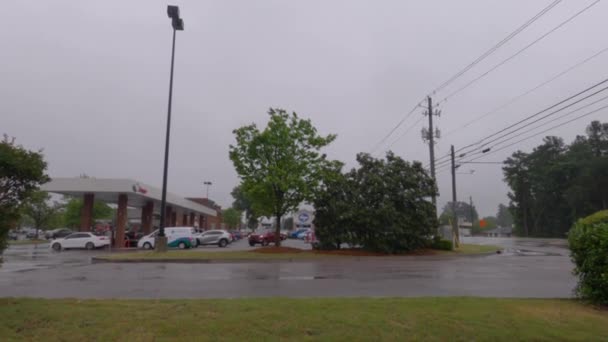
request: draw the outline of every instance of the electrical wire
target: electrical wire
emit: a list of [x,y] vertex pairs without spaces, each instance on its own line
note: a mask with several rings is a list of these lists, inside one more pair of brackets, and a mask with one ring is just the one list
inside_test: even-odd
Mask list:
[[464,162],[465,163],[477,160],[492,154],[503,150],[509,147],[513,146],[537,136],[545,133],[549,131],[563,126],[598,112],[604,109],[608,109],[608,105],[606,105],[572,119],[562,123],[554,126],[530,136],[500,148],[492,151],[483,155]]
[[562,76],[579,67],[583,65],[600,55],[607,51],[608,51],[608,47],[607,47],[587,58],[571,66],[565,70],[555,75],[549,79],[541,83],[519,95],[516,96],[499,106],[489,111],[484,114],[477,117],[457,128],[451,130],[444,134],[444,137],[450,136],[450,135],[459,130],[467,127],[474,123],[479,121],[505,108],[514,103],[523,97],[548,84],[556,80]]
[[493,53],[524,30],[525,29],[552,9],[562,1],[560,0],[556,0],[547,6],[542,10],[504,38],[465,67],[440,85],[431,92],[433,94],[443,89],[461,76]]
[[518,51],[514,54],[503,60],[499,63],[482,74],[467,83],[463,86],[454,91],[441,100],[438,104],[446,101],[453,96],[461,92],[492,72],[508,62],[522,53],[548,36],[576,18],[577,17],[582,14],[601,1],[602,0],[595,0],[595,1],[564,21],[547,32]]
[[[552,122],[554,122],[581,110],[587,108],[604,100],[608,99],[608,95],[576,109],[568,112],[534,127],[509,137],[509,135],[513,134],[523,129],[527,128],[531,125],[562,111],[593,96],[595,96],[601,92],[608,90],[608,87],[604,87],[598,91],[567,105],[529,123],[525,126],[504,134],[489,141],[483,145],[474,149],[460,154],[458,158],[463,159],[466,154],[469,157],[480,154],[484,154],[485,149],[480,150],[489,144],[494,143],[489,147],[487,149],[492,150],[497,146],[503,143],[542,127]],[[446,159],[442,160],[436,159],[436,169],[443,167],[449,164],[452,159]],[[535,116],[536,114],[529,117],[521,121],[524,121]],[[506,138],[499,142],[499,140],[506,137]],[[439,159],[445,158],[445,156]]]
[[420,100],[414,107],[391,129],[387,135],[386,135],[371,149],[370,154],[372,154],[390,137],[407,119],[413,114],[423,101],[424,100]]

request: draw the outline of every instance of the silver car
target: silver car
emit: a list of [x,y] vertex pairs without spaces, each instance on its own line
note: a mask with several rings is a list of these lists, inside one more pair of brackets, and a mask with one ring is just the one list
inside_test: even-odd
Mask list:
[[196,241],[196,246],[205,245],[216,245],[222,248],[226,247],[232,240],[232,237],[230,233],[224,230],[209,230],[195,235]]

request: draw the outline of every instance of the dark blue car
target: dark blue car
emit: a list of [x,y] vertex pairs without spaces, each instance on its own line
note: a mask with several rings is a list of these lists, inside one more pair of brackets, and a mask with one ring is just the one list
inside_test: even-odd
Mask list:
[[297,239],[299,234],[308,230],[308,228],[299,228],[289,234],[289,238],[296,239]]

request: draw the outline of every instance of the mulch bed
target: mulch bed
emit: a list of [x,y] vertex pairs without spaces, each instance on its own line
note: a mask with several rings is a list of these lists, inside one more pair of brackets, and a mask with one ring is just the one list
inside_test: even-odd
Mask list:
[[270,246],[268,247],[263,247],[252,250],[251,252],[258,253],[278,254],[287,253],[300,253],[305,252],[307,251],[298,248],[286,247],[278,247]]
[[252,250],[251,252],[258,253],[278,254],[287,253],[309,253],[329,255],[352,256],[392,256],[421,255],[434,255],[438,252],[428,249],[422,249],[403,254],[389,254],[377,252],[371,252],[356,248],[352,248],[336,250],[305,250],[297,248],[287,247],[279,247],[269,246],[267,247],[263,247]]

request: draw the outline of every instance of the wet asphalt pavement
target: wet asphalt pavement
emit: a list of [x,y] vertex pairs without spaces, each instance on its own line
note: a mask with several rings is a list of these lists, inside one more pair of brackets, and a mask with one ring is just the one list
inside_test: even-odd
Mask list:
[[[473,256],[427,256],[356,258],[317,261],[225,264],[92,264],[89,258],[109,251],[66,251],[57,253],[49,250],[48,245],[28,246],[12,246],[4,253],[4,262],[0,267],[0,296],[63,298],[67,297],[88,298],[218,298],[284,296],[289,297],[382,296],[470,296],[507,297],[572,297],[576,279],[571,273],[573,267],[564,240],[545,239],[469,238],[463,242],[499,245],[505,248],[505,253]],[[206,247],[201,250],[245,250],[250,248],[245,241],[240,241],[225,249]],[[304,247],[300,241],[288,241],[289,246]]]

